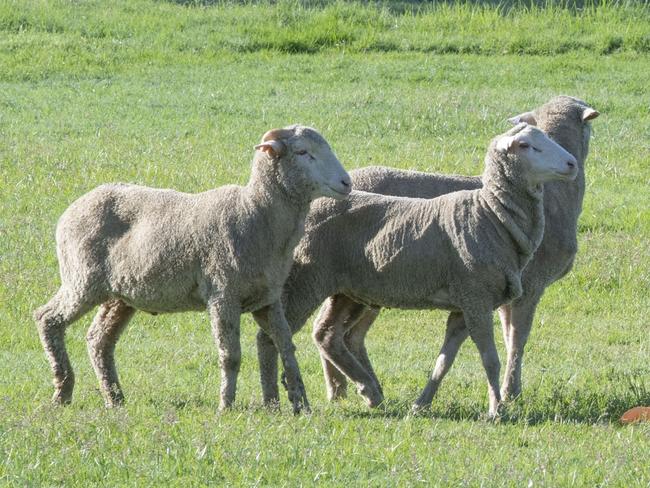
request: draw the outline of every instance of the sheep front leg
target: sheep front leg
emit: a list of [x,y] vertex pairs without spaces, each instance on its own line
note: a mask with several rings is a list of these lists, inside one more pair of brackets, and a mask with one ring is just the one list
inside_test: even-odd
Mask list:
[[416,413],[430,407],[432,401],[444,377],[450,369],[461,346],[470,333],[465,325],[463,314],[459,312],[451,312],[448,317],[444,341],[438,356],[434,369],[426,386],[412,407],[413,412]]
[[295,347],[292,341],[292,336],[290,327],[286,320],[281,302],[277,301],[271,305],[253,313],[253,315],[259,326],[264,329],[273,341],[282,361],[286,377],[289,400],[292,404],[294,414],[298,414],[303,408],[306,412],[310,411],[308,400],[295,355]]
[[[534,316],[541,294],[534,294],[527,291],[526,295],[510,305],[511,313],[509,317],[509,332],[506,343],[507,351],[507,359],[501,393],[503,400],[517,398],[521,393],[521,374],[524,351],[525,346],[531,331]],[[501,316],[503,326],[504,318]]]
[[277,407],[279,404],[278,373],[278,353],[273,341],[266,331],[261,328],[257,334],[257,343],[258,359],[260,370],[260,378],[264,405],[270,407]]
[[221,371],[220,401],[219,410],[223,411],[232,407],[236,393],[236,384],[241,362],[240,329],[240,309],[236,305],[219,301],[213,301],[207,306],[211,321],[212,331],[219,353],[219,360]]
[[492,322],[492,311],[477,312],[464,310],[465,321],[469,334],[479,351],[482,363],[486,373],[488,381],[489,403],[489,409],[488,414],[491,419],[496,419],[499,415],[499,410],[501,403],[501,399],[499,385],[500,363],[494,339],[494,332]]

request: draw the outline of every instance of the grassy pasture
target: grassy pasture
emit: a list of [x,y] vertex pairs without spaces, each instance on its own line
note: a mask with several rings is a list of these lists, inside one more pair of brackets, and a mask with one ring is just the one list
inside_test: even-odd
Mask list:
[[[650,426],[622,427],[615,420],[629,407],[650,403],[650,103],[650,10],[645,2],[421,4],[417,2],[353,3],[308,2],[0,1],[0,486],[67,485],[340,485],[631,486],[650,486]],[[285,400],[281,412],[271,413],[261,407],[252,320],[245,316],[242,325],[243,362],[235,410],[224,415],[216,414],[219,372],[206,314],[136,315],[117,348],[117,362],[128,403],[124,409],[104,410],[84,346],[90,314],[69,329],[66,342],[78,377],[74,400],[69,408],[50,407],[51,377],[30,313],[49,298],[59,285],[53,234],[57,217],[76,198],[104,181],[125,181],[192,192],[248,179],[252,148],[266,129],[298,121],[320,128],[348,169],[373,164],[478,175],[489,138],[507,129],[506,118],[564,92],[583,98],[599,110],[587,165],[587,191],[580,223],[580,251],[573,272],[548,290],[538,310],[524,365],[524,397],[510,406],[506,420],[496,425],[483,421],[487,400],[484,375],[474,346],[466,343],[428,414],[414,419],[407,414],[431,368],[442,339],[444,313],[385,310],[368,337],[369,349],[388,399],[383,407],[369,412],[354,393],[338,405],[327,404],[317,354],[306,329],[294,338],[314,414],[294,419]]]

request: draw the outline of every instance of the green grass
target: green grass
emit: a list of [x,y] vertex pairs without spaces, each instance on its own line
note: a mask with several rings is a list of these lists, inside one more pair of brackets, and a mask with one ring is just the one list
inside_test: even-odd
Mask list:
[[[649,426],[621,427],[616,420],[628,407],[650,403],[650,109],[647,96],[650,17],[646,3],[528,4],[300,3],[72,2],[1,1],[0,8],[0,485],[312,485],[445,485],[568,486],[649,486]],[[267,129],[298,121],[320,128],[348,169],[373,164],[478,175],[488,140],[508,127],[504,119],[565,92],[585,99],[599,110],[587,166],[587,191],[580,226],[580,251],[573,272],[548,290],[539,307],[524,366],[524,398],[509,407],[507,419],[495,426],[482,419],[487,407],[485,380],[474,346],[466,344],[434,402],[430,415],[410,418],[407,408],[423,386],[442,340],[443,312],[385,311],[368,337],[369,350],[387,396],[386,406],[369,412],[354,392],[340,405],[327,404],[317,353],[306,330],[296,336],[298,356],[314,414],[294,419],[285,399],[280,413],[261,408],[252,319],[243,319],[243,360],[234,412],[217,415],[219,372],[206,314],[137,315],[118,346],[117,361],[128,402],[124,409],[105,411],[85,350],[84,338],[90,315],[68,329],[68,347],[78,375],[74,401],[69,408],[50,407],[51,377],[30,313],[59,286],[53,234],[57,218],[74,199],[102,182],[119,180],[195,192],[248,178],[253,146]]]

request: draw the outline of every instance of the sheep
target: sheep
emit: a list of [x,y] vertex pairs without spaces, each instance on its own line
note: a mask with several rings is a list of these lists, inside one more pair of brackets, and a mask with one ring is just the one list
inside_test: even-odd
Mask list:
[[[569,96],[558,96],[533,111],[524,113],[508,120],[513,123],[526,122],[539,127],[574,156],[578,162],[578,175],[573,182],[550,182],[545,185],[544,200],[546,226],[542,242],[522,274],[523,295],[498,309],[508,354],[501,395],[505,399],[512,399],[521,395],[521,371],[524,348],[531,329],[536,306],[547,287],[564,276],[571,269],[577,250],[577,221],[580,214],[585,186],[584,165],[588,152],[592,120],[599,116],[598,112],[583,101]],[[481,178],[435,174],[381,167],[368,167],[351,172],[355,189],[390,195],[431,198],[454,191],[481,188]],[[314,325],[315,329],[326,326],[320,320],[345,320],[347,324],[346,345],[379,385],[364,345],[365,335],[379,312],[376,308],[367,307],[342,297],[335,297],[325,302]],[[346,396],[346,377],[323,356],[321,356],[329,399],[336,399]],[[443,350],[448,352],[450,344],[444,343]]]
[[[544,226],[542,195],[543,182],[555,179],[572,179],[577,171],[575,158],[536,128],[522,123],[492,141],[485,159],[484,186],[479,190],[457,192],[429,200],[387,196],[354,191],[345,202],[316,201],[307,219],[305,235],[296,248],[293,267],[284,288],[283,299],[287,320],[295,332],[326,297],[340,294],[372,307],[441,308],[452,310],[457,332],[467,329],[478,348],[488,378],[490,397],[489,416],[496,417],[500,403],[499,380],[499,361],[494,341],[491,317],[493,309],[521,295],[520,273],[541,240]],[[327,359],[357,384],[359,392],[371,407],[379,404],[383,398],[373,379],[343,345],[345,322],[325,321],[330,328],[317,330],[315,339]],[[260,353],[264,396],[266,401],[273,401],[277,394],[274,364],[275,354]],[[442,377],[432,378],[417,404],[429,402]]]
[[246,186],[229,185],[197,194],[125,184],[105,184],[80,197],[62,214],[56,229],[57,254],[60,268],[61,286],[52,299],[34,312],[40,337],[54,374],[54,403],[65,404],[71,401],[74,384],[74,374],[65,347],[65,328],[98,304],[99,309],[87,334],[88,351],[107,406],[111,407],[123,403],[124,398],[115,367],[114,352],[117,340],[137,309],[154,314],[208,309],[221,367],[220,409],[230,408],[235,398],[236,380],[240,365],[240,314],[250,312],[278,346],[289,381],[289,397],[295,412],[309,407],[294,353],[294,348],[280,301],[282,286],[291,268],[293,250],[304,232],[304,224],[311,200],[321,196],[345,199],[351,190],[350,178],[324,138],[313,128],[295,125],[266,132],[256,150],[250,179]]

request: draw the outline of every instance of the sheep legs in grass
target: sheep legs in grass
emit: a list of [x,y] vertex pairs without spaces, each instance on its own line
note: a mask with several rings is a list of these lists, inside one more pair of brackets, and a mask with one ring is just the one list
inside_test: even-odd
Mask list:
[[236,306],[221,302],[213,302],[208,305],[208,311],[211,319],[212,331],[219,353],[219,360],[221,372],[220,401],[219,409],[223,411],[231,407],[235,399],[237,378],[241,362],[240,331],[240,313]]
[[261,327],[256,336],[257,343],[258,361],[260,368],[260,378],[264,405],[272,407],[279,405],[278,372],[278,354],[272,339]]
[[432,374],[426,386],[413,406],[413,412],[415,413],[430,407],[433,399],[444,377],[451,367],[462,344],[468,336],[469,332],[465,325],[463,314],[459,312],[452,312],[448,317],[444,341],[439,354]]
[[[288,397],[293,406],[294,415],[298,413],[304,408],[306,412],[310,411],[305,389],[295,355],[295,348],[293,344],[291,330],[286,320],[280,301],[253,313],[255,320],[273,342],[274,347],[266,347],[263,352],[259,347],[260,361],[264,360],[268,362],[259,364],[270,364],[274,378],[273,384],[277,382],[277,352],[279,352],[283,365],[287,381]],[[267,393],[275,393],[264,390],[264,404],[278,403],[267,397]],[[267,358],[262,358],[263,353],[270,358],[272,350],[273,357],[269,363]],[[272,376],[267,371],[265,375]],[[258,333],[258,347],[260,336]],[[277,385],[274,389],[277,393]],[[263,379],[263,388],[265,384]]]
[[39,335],[54,374],[54,384],[55,390],[52,401],[57,404],[65,404],[70,403],[74,387],[74,375],[65,346],[65,328],[79,318],[93,306],[85,302],[82,298],[73,293],[61,288],[49,302],[35,311],[34,317],[37,322]]
[[121,300],[112,300],[101,304],[86,337],[88,352],[94,369],[100,384],[100,388],[107,407],[113,407],[122,404],[124,399],[115,365],[114,354],[115,347],[120,335],[136,311]]
[[521,393],[521,374],[524,349],[530,333],[536,308],[541,294],[527,293],[525,296],[511,304],[499,308],[499,315],[502,325],[504,340],[507,351],[507,360],[501,393],[502,398],[506,400],[518,397]]
[[491,318],[491,312],[466,314],[458,312],[451,312],[448,318],[445,338],[431,378],[413,407],[413,411],[418,411],[429,406],[444,376],[450,368],[460,347],[469,334],[478,349],[488,381],[489,407],[488,414],[490,418],[498,418],[501,401],[499,386],[500,363],[494,339],[494,333]]
[[[324,322],[337,320],[345,324],[344,338],[345,346],[372,378],[381,397],[383,397],[383,391],[367,354],[364,342],[366,334],[379,313],[380,309],[368,307],[357,303],[342,295],[338,295],[327,299],[323,305],[313,327],[315,337],[319,329],[324,330],[331,326]],[[321,353],[321,359],[329,400],[336,400],[347,396],[347,378],[328,358],[325,353]]]
[[373,407],[379,405],[383,400],[383,396],[380,392],[376,378],[355,357],[346,346],[345,339],[346,319],[351,317],[352,323],[363,313],[364,307],[343,296],[336,296],[331,300],[336,302],[335,306],[324,308],[315,323],[313,337],[323,356],[327,359],[340,371],[357,384],[359,394],[365,398],[368,406]]

